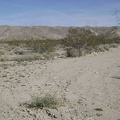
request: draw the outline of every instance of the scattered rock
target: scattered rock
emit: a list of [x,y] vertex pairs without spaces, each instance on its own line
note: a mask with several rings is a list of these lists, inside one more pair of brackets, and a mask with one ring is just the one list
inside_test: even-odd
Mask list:
[[46,112],[48,115],[49,116],[53,118],[58,118],[58,114],[56,110],[46,110]]
[[87,117],[89,118],[86,118],[86,120],[93,120],[95,119],[91,117]]
[[98,117],[102,116],[102,114],[98,113],[95,115]]

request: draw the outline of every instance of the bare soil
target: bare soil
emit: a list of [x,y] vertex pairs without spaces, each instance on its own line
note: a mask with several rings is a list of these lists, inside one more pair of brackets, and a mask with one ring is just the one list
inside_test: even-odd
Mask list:
[[[59,120],[120,120],[120,48],[115,48],[102,53],[96,54],[91,54],[83,57],[77,58],[68,58],[58,59],[46,61],[38,60],[40,61],[25,62],[7,61],[0,62],[0,120],[50,120],[54,119]],[[62,99],[64,101],[64,105],[59,107],[56,109],[40,110],[42,109],[30,109],[23,104],[32,100],[32,96],[42,96],[48,93]]]

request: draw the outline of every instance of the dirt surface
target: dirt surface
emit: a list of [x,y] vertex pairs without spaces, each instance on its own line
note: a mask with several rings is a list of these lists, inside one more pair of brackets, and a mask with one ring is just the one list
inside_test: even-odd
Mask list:
[[[78,58],[71,58],[59,59],[47,61],[42,61],[24,62],[20,63],[12,61],[6,62],[0,62],[0,120],[50,120],[54,119],[59,120],[120,120],[120,48],[115,48],[103,53],[93,54]],[[28,101],[31,101],[31,96],[42,96],[48,93],[54,95],[64,100],[64,105],[56,109],[48,109],[47,111],[39,109],[30,109],[22,104]]]

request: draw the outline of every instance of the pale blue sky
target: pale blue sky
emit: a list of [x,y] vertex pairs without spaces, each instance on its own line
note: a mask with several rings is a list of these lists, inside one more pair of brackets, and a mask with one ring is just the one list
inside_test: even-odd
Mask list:
[[88,25],[93,26],[117,26],[115,16],[112,16],[114,10],[116,9],[120,9],[120,0],[0,0],[0,25],[6,25],[31,26],[37,25],[44,26],[84,26]]

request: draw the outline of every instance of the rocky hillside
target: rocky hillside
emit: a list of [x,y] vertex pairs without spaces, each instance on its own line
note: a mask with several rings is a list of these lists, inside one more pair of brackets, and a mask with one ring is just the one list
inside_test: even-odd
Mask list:
[[[39,26],[0,26],[0,40],[18,40],[35,39],[61,39],[65,37],[68,32],[68,31],[70,27],[55,27]],[[97,35],[105,33],[103,34],[105,34],[110,37],[119,36],[120,36],[120,27],[84,27],[85,29],[89,29]],[[83,27],[79,27],[80,29]]]
[[14,40],[12,39],[19,40],[34,39],[47,39],[45,38],[54,39],[60,39],[65,37],[67,33],[69,28],[65,27],[54,27],[38,26],[0,26],[0,40]]

